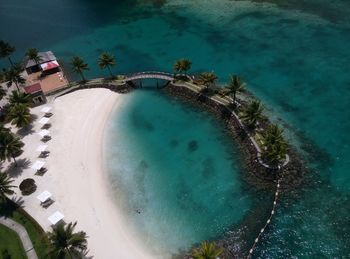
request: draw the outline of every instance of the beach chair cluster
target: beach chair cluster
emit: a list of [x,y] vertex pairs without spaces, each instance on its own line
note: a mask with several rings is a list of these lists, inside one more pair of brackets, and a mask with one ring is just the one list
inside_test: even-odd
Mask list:
[[[51,123],[49,123],[50,119],[53,115],[53,113],[49,112],[52,108],[47,106],[41,109],[44,115],[39,121],[40,124],[42,124],[41,130],[38,133],[41,137],[42,144],[37,147],[36,151],[39,152],[38,158],[42,159],[44,160],[39,160],[35,161],[31,167],[35,171],[35,175],[42,176],[49,170],[45,166],[45,159],[50,155],[50,151],[47,150],[48,146],[46,143],[51,140],[50,132],[49,130],[51,127]],[[51,205],[55,203],[55,199],[53,199],[53,195],[47,190],[45,190],[36,197],[40,202],[40,206],[45,209],[48,209]],[[49,222],[53,225],[55,225],[59,222],[63,220],[64,216],[60,211],[56,211],[48,217]]]

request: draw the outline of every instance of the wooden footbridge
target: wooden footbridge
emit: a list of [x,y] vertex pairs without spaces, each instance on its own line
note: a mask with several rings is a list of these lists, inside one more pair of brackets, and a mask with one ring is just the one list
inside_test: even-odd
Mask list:
[[126,83],[130,83],[134,85],[135,86],[142,88],[143,86],[142,81],[145,79],[155,79],[156,81],[156,87],[160,89],[159,82],[159,81],[164,82],[164,85],[168,85],[167,84],[175,79],[173,74],[168,73],[164,72],[154,71],[148,71],[144,72],[141,72],[128,75],[126,77],[124,80]]

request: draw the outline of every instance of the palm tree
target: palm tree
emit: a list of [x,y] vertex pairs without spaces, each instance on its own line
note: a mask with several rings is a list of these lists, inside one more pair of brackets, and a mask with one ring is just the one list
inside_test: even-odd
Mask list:
[[0,125],[0,137],[1,135],[1,134],[10,133],[10,130],[2,125]]
[[22,148],[24,144],[20,139],[13,134],[9,132],[1,132],[0,135],[0,160],[4,161],[4,160],[13,158],[14,162],[17,167],[17,162],[15,158],[16,157],[17,157],[23,152]]
[[192,254],[193,259],[215,259],[222,254],[223,250],[223,249],[216,246],[215,245],[215,244],[204,241],[199,248],[195,249],[194,250]]
[[116,65],[116,61],[115,57],[111,54],[107,53],[102,53],[99,58],[98,63],[99,67],[102,69],[108,68],[109,72],[111,77],[113,77],[113,75],[111,71],[111,67]]
[[31,115],[28,106],[24,104],[18,103],[20,104],[16,104],[10,108],[10,110],[8,116],[9,121],[13,121],[11,123],[12,125],[16,125],[17,128],[22,128],[29,125],[31,122]]
[[36,64],[37,66],[41,60],[42,62],[42,60],[38,53],[39,53],[37,49],[35,48],[29,48],[26,52],[25,54],[28,59],[33,60]]
[[205,72],[201,73],[199,78],[202,84],[206,86],[206,88],[208,88],[216,82],[218,78],[213,72]]
[[88,64],[83,61],[83,59],[77,56],[76,56],[72,58],[71,63],[73,72],[74,72],[80,75],[81,76],[83,81],[86,81],[82,71],[89,70]]
[[288,146],[288,144],[283,137],[283,129],[280,128],[276,125],[269,125],[268,129],[264,132],[262,136],[263,144],[263,150],[262,155],[265,160],[272,164],[277,164],[283,160],[284,160],[287,152]]
[[13,182],[6,173],[4,173],[0,172],[0,202],[5,200],[9,194],[10,195],[14,193],[15,192],[11,189],[13,188],[16,187],[10,184]]
[[285,142],[284,138],[283,137],[283,129],[279,128],[278,125],[274,124],[271,124],[262,135],[263,142],[266,144],[270,144],[273,145],[277,143]]
[[233,103],[236,104],[236,95],[239,91],[240,92],[244,91],[243,83],[241,79],[236,75],[234,75],[230,77],[230,79],[229,86],[227,87],[225,92],[223,93],[233,95]]
[[189,69],[190,71],[192,64],[192,62],[190,60],[186,59],[180,59],[176,61],[173,67],[173,68],[175,72],[175,73],[179,73],[184,72],[186,74]]
[[28,106],[29,105],[32,103],[32,98],[29,94],[22,92],[12,91],[12,92],[8,99],[11,106],[13,106],[17,104],[24,104]]
[[4,90],[2,86],[0,86],[0,100],[2,100],[2,98],[6,96],[7,93],[5,89]]
[[61,223],[54,227],[52,231],[48,233],[48,237],[51,243],[52,248],[50,249],[49,254],[59,259],[72,258],[83,258],[82,254],[86,251],[87,247],[87,237],[86,233],[82,231],[75,233],[73,233],[75,227],[77,223],[70,223],[65,226]]
[[13,83],[16,85],[18,92],[19,90],[19,84],[23,84],[25,83],[25,79],[23,78],[21,74],[22,70],[21,66],[17,64],[14,64],[9,70],[5,72],[5,80],[8,81],[7,86],[10,87]]
[[240,117],[245,124],[252,128],[255,128],[257,121],[264,118],[262,114],[263,110],[263,107],[259,101],[254,101],[251,103],[246,107],[245,107],[240,115]]
[[0,42],[0,58],[5,58],[7,57],[12,67],[13,65],[13,63],[10,57],[11,54],[15,51],[15,47],[11,46],[9,43],[5,42],[2,39]]

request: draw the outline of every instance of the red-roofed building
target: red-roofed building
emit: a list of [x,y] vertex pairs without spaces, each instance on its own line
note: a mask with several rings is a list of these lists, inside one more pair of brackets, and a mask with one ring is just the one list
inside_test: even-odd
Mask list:
[[32,96],[32,99],[34,103],[34,105],[39,105],[45,103],[46,103],[46,98],[42,90],[40,83],[35,83],[35,84],[24,87],[24,91]]

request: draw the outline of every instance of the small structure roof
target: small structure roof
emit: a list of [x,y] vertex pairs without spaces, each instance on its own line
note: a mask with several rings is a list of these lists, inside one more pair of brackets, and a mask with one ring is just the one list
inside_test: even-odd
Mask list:
[[42,91],[40,83],[35,83],[35,84],[24,87],[25,92],[29,94],[31,94],[37,92]]
[[45,191],[38,195],[37,198],[39,201],[43,203],[44,202],[50,198],[51,198],[52,194],[46,190]]
[[61,212],[57,211],[54,213],[49,217],[48,218],[49,221],[54,225],[56,224],[64,218],[64,216]]
[[[45,63],[51,61],[56,60],[56,58],[52,51],[48,51],[46,52],[38,52],[38,56],[40,57],[40,61],[39,64]],[[27,68],[32,67],[37,65],[34,61],[27,58],[26,57],[25,63],[25,67]]]

